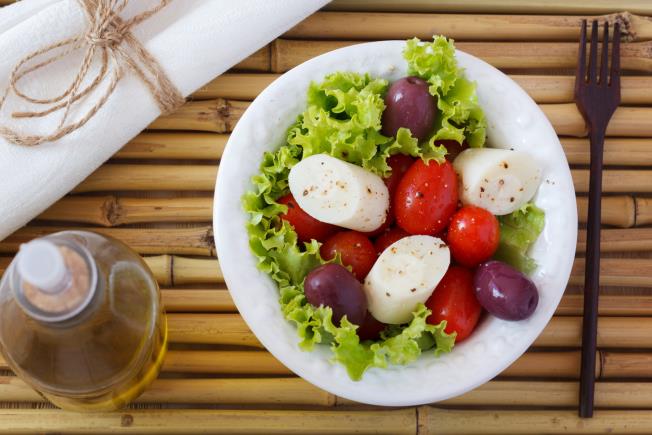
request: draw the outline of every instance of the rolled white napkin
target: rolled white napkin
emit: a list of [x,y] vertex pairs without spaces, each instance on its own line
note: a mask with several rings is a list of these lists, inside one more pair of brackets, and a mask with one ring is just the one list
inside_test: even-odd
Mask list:
[[[324,5],[330,0],[175,0],[152,17],[133,28],[132,33],[158,62],[181,93],[186,96],[263,46]],[[34,147],[17,146],[0,138],[0,240],[29,221],[71,190],[157,117],[160,113],[157,104],[141,80],[128,71],[106,103],[86,125],[57,141]],[[77,0],[24,0],[0,10],[0,93],[7,87],[12,69],[24,56],[38,49],[84,32],[88,24]],[[20,87],[32,96],[52,97],[64,91],[78,71],[82,53],[70,56],[31,75],[20,82]],[[10,96],[0,112],[0,125],[13,128],[21,132],[42,133],[55,130],[61,118],[59,113],[43,118],[24,120],[10,118],[15,110],[35,109]],[[158,0],[131,1],[121,15],[128,17],[155,6]],[[71,111],[72,120],[81,116],[97,101],[90,96]]]

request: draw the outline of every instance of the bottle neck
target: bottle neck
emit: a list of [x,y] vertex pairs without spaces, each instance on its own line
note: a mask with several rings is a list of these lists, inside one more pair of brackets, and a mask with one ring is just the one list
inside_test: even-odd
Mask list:
[[87,308],[94,295],[97,285],[97,268],[94,260],[88,250],[79,244],[53,235],[45,238],[55,246],[59,253],[65,269],[57,279],[44,286],[35,285],[29,281],[29,276],[21,276],[20,267],[14,267],[13,274],[15,297],[24,312],[31,317],[39,321],[52,323],[66,321],[78,315]]

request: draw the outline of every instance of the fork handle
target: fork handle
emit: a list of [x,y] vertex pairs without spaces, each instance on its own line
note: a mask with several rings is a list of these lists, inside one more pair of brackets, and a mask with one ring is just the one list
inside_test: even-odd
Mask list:
[[592,417],[593,412],[596,354],[592,349],[596,349],[597,335],[598,309],[600,269],[600,243],[602,176],[604,139],[605,133],[604,129],[591,129],[590,136],[590,170],[586,249],[584,296],[584,307],[582,341],[580,392],[580,416],[585,418]]

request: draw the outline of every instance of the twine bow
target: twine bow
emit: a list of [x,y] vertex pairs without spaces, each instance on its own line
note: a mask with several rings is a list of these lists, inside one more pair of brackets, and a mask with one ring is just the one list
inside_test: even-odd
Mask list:
[[[33,104],[46,106],[42,111],[12,112],[12,118],[41,118],[56,112],[63,112],[62,117],[56,129],[50,133],[39,135],[22,134],[8,127],[0,126],[0,135],[13,144],[32,146],[55,141],[81,128],[102,108],[114,91],[125,72],[125,66],[139,77],[149,90],[163,114],[170,113],[184,103],[184,98],[167,76],[160,65],[131,33],[132,28],[163,9],[172,0],[162,0],[154,7],[129,19],[124,19],[119,16],[130,0],[77,0],[85,14],[89,24],[85,33],[50,45],[35,51],[21,59],[11,72],[9,85],[0,99],[0,111],[11,91],[20,99]],[[69,86],[59,95],[49,98],[31,97],[19,89],[18,84],[20,80],[40,69],[61,59],[80,49],[86,49],[79,69]],[[96,90],[100,91],[94,104],[77,120],[68,122],[71,109],[84,98]],[[101,62],[98,73],[93,77],[89,77],[94,59],[99,56]],[[50,55],[34,65],[27,64],[44,55]]]

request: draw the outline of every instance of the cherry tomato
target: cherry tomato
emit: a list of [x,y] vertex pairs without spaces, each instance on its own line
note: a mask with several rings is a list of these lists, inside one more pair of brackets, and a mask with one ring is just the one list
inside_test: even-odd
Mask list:
[[475,295],[473,285],[473,274],[471,270],[460,266],[451,265],[446,273],[425,305],[433,312],[427,319],[427,323],[438,325],[443,320],[447,320],[446,333],[457,333],[456,342],[460,342],[469,336],[478,322],[482,309]]
[[436,142],[436,145],[444,145],[448,152],[445,157],[448,161],[453,162],[456,157],[463,151],[470,147],[466,141],[461,144],[454,140],[442,140]]
[[453,258],[459,263],[468,267],[472,267],[491,258],[498,247],[500,239],[500,230],[499,223],[496,217],[488,211],[482,208],[468,205],[461,208],[453,215],[448,231],[448,242]]
[[391,175],[383,180],[390,193],[390,197],[396,190],[398,184],[415,160],[413,157],[401,154],[391,155],[387,160],[387,164],[392,168]]
[[384,179],[385,185],[387,186],[390,196],[390,206],[388,212],[387,218],[383,224],[377,229],[373,231],[362,233],[371,238],[375,237],[383,233],[394,223],[395,219],[391,198],[392,198],[400,181],[405,173],[413,163],[415,159],[409,156],[401,154],[397,154],[388,158],[387,163],[392,168],[391,175]]
[[388,247],[395,242],[405,237],[409,236],[409,234],[399,227],[393,227],[382,234],[377,238],[374,244],[376,251],[379,255]]
[[286,205],[289,209],[286,213],[281,215],[281,218],[285,220],[291,224],[297,233],[299,241],[308,242],[312,239],[323,241],[337,231],[338,227],[333,225],[322,222],[314,218],[301,209],[291,194],[288,194],[277,200],[278,203]]
[[333,258],[339,253],[343,264],[352,268],[352,272],[358,280],[362,281],[368,273],[377,259],[377,255],[373,245],[369,239],[361,233],[354,231],[344,231],[334,235],[323,244],[320,251],[322,258],[329,260]]
[[446,161],[441,164],[431,160],[428,164],[418,159],[409,169],[400,182],[393,199],[394,209],[398,225],[410,234],[434,235],[440,232],[449,224],[450,218],[457,208],[458,196],[458,184],[457,177],[450,162]]
[[356,331],[361,341],[368,340],[375,340],[379,338],[382,331],[386,328],[386,324],[383,323],[374,318],[368,311],[366,317]]

